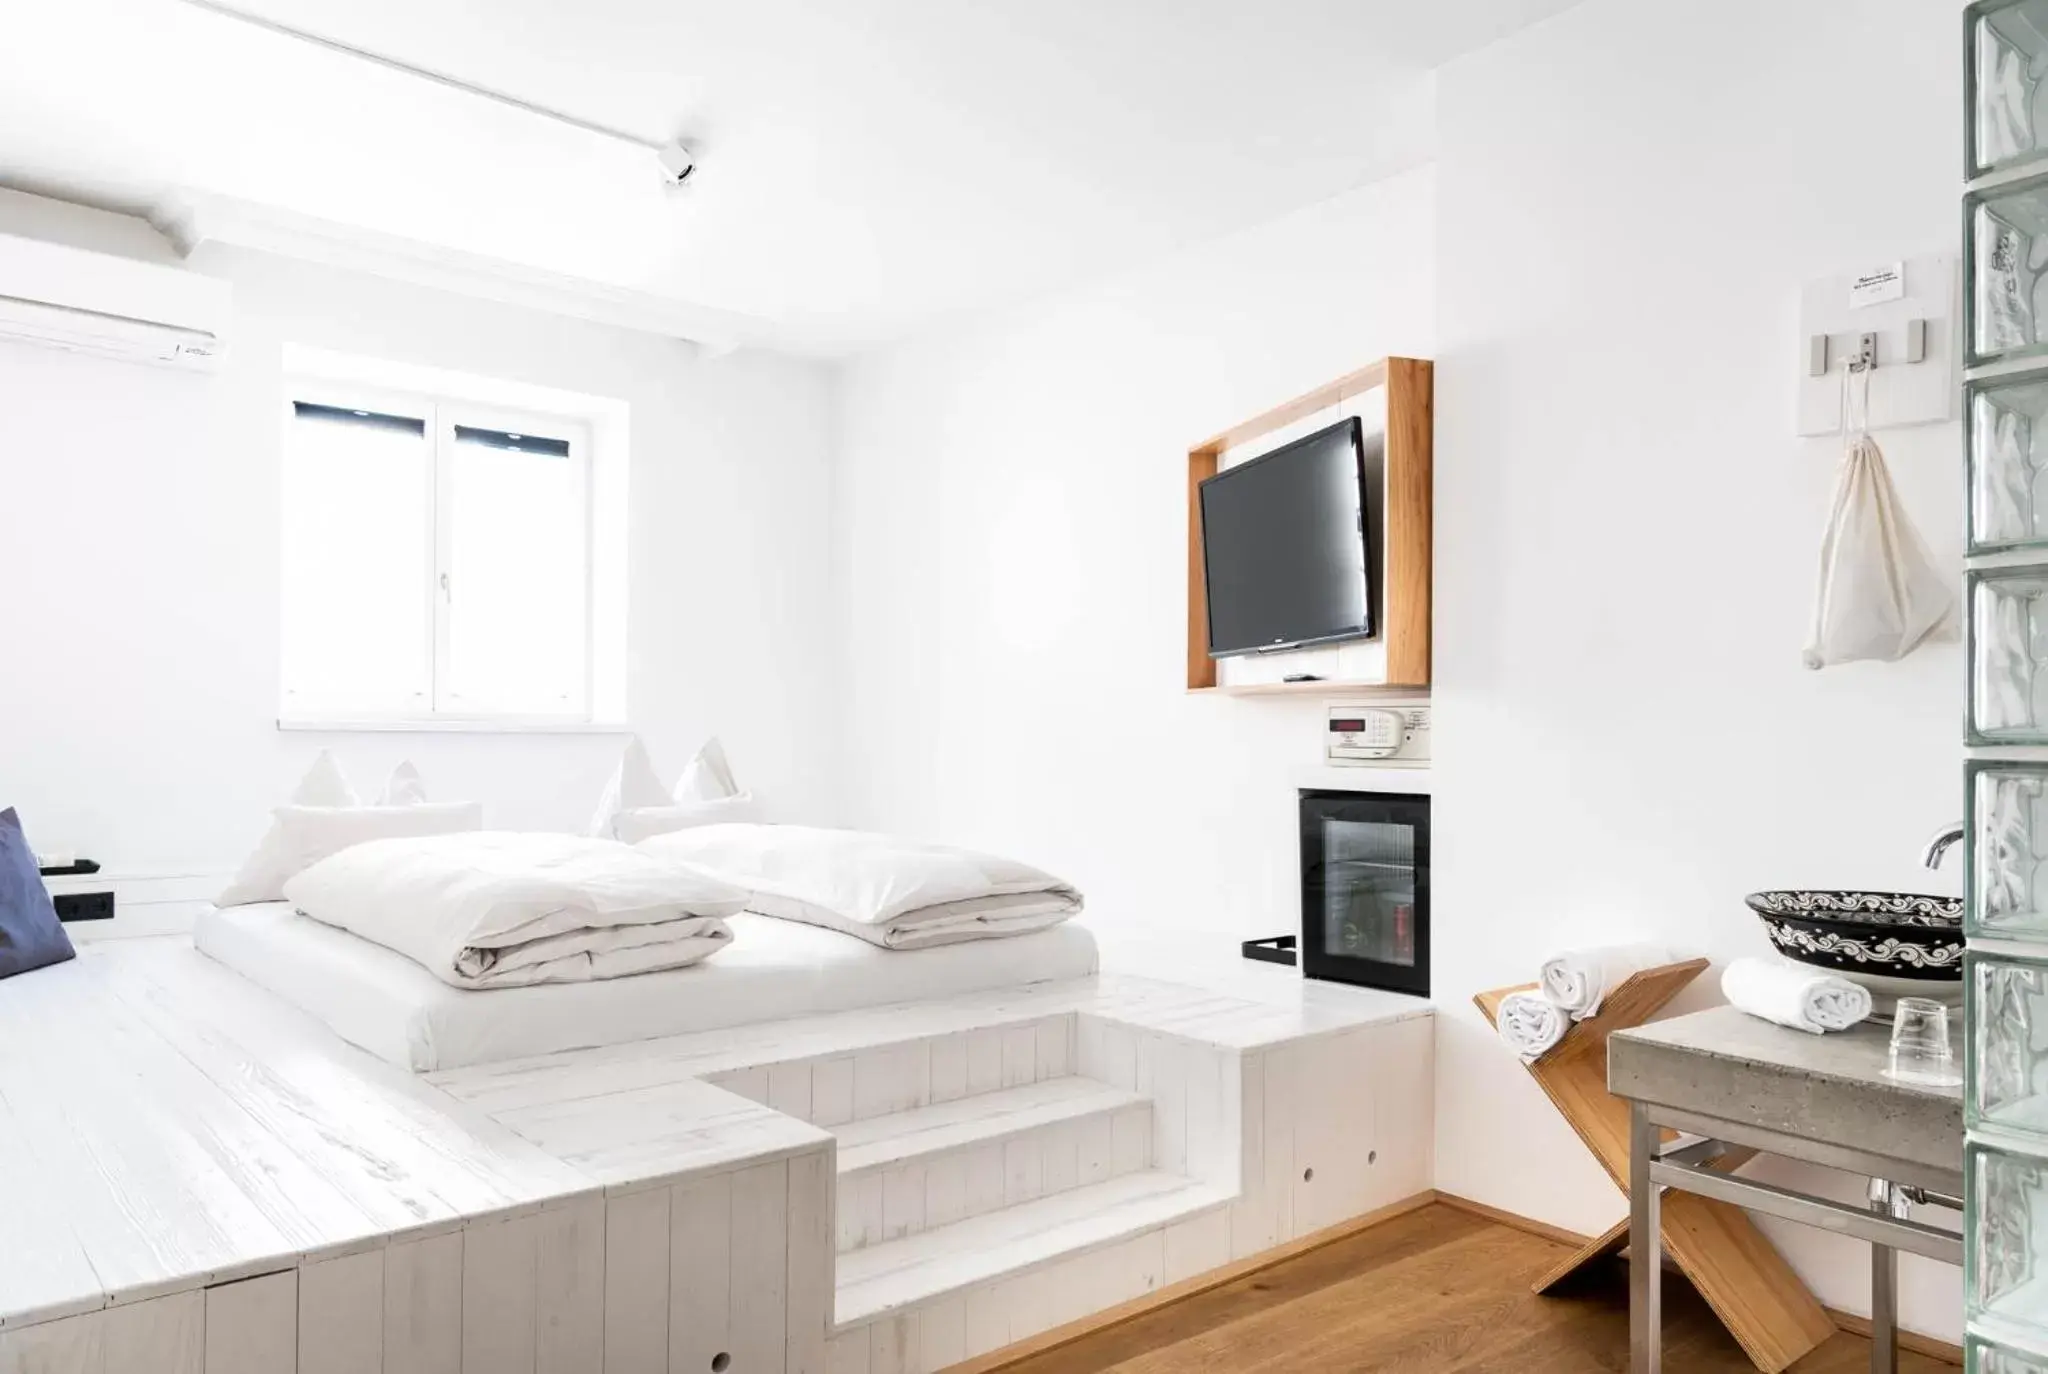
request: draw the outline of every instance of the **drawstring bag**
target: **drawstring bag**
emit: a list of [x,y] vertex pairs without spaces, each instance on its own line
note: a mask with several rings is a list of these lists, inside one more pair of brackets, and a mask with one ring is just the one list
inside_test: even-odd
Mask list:
[[1842,404],[1843,432],[1852,436],[1841,461],[1823,544],[1811,633],[1802,660],[1812,669],[1858,660],[1892,661],[1905,657],[1948,619],[1955,601],[1947,579],[1934,568],[1925,546],[1908,520],[1890,478],[1881,450],[1868,431],[1868,368],[1861,368],[1863,415],[1852,424],[1850,375],[1844,374]]

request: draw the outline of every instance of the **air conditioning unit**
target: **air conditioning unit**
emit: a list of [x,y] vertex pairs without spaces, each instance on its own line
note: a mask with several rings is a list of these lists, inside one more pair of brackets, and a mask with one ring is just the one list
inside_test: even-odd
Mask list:
[[231,290],[226,282],[187,270],[30,239],[0,235],[0,342],[23,343],[134,361],[200,369],[211,367],[225,349],[225,335],[231,309]]

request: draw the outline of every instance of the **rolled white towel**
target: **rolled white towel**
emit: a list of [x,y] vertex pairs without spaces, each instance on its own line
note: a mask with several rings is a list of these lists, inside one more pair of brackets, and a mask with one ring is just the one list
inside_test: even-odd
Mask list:
[[1596,1015],[1608,995],[1632,974],[1677,961],[1677,956],[1666,946],[1643,943],[1593,947],[1562,952],[1543,962],[1539,980],[1544,997],[1578,1021]]
[[1722,975],[1722,989],[1729,1002],[1744,1012],[1778,1024],[1816,1034],[1847,1029],[1868,1017],[1873,1006],[1869,991],[1858,984],[1788,960],[1747,957],[1733,961]]
[[1565,1012],[1537,992],[1519,990],[1504,997],[1498,1010],[1497,1026],[1501,1039],[1526,1063],[1532,1063],[1558,1044],[1567,1032],[1570,1022]]

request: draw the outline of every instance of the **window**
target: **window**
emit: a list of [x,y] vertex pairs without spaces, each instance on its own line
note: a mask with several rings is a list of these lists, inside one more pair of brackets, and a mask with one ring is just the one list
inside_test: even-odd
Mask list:
[[287,387],[282,495],[282,677],[284,722],[561,725],[597,720],[595,500],[592,423],[575,415],[526,412],[444,396],[296,381]]

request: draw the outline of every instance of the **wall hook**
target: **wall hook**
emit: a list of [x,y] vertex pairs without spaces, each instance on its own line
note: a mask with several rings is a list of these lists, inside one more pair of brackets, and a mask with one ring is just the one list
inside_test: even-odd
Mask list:
[[[1880,366],[1879,333],[1873,331],[1846,335],[1815,334],[1808,337],[1808,376],[1824,377],[1838,360],[1851,372],[1862,372]],[[1888,365],[1910,365],[1925,361],[1927,321],[1922,317],[1904,322],[1898,355],[1881,359]]]

